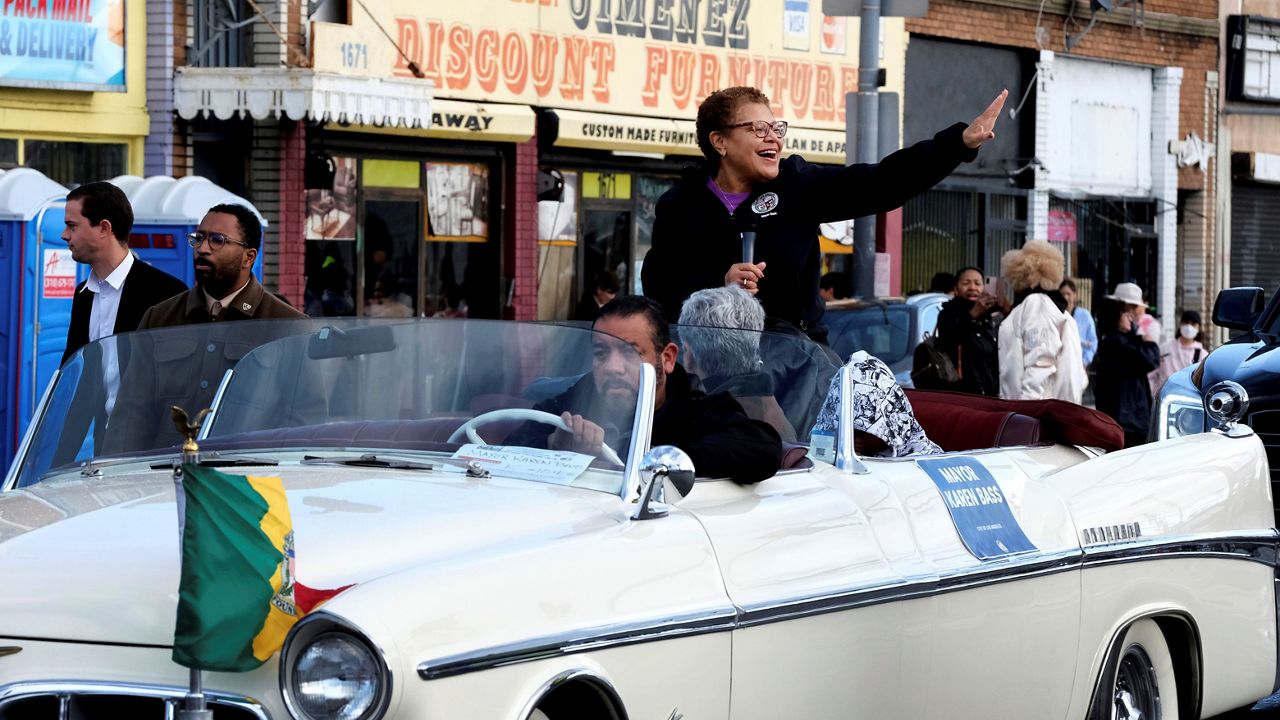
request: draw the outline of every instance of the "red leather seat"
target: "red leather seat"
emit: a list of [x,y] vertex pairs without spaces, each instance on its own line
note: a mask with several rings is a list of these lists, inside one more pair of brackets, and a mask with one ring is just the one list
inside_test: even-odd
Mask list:
[[[917,390],[911,389],[906,392],[917,417],[930,439],[948,451],[1027,444],[1026,439],[1034,437],[1036,441],[1097,447],[1107,452],[1123,449],[1123,431],[1113,419],[1096,410],[1062,400],[1009,400],[951,392]],[[1009,418],[1010,414],[1020,415],[1035,421],[1035,429],[1023,418]]]

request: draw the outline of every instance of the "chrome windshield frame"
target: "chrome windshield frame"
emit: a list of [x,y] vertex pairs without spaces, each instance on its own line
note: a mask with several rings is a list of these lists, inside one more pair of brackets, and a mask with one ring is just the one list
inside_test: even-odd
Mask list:
[[640,372],[637,396],[637,405],[633,420],[630,443],[626,457],[623,475],[623,483],[618,493],[621,499],[628,502],[638,499],[642,483],[639,469],[645,454],[649,449],[656,402],[656,369],[649,363],[643,361],[640,365]]
[[61,368],[57,368],[53,373],[40,399],[35,408],[13,460],[7,470],[3,483],[0,487],[0,492],[6,492],[14,488],[21,468],[29,451],[40,421],[44,416],[47,407],[51,401],[53,391],[62,373]]
[[860,475],[869,474],[869,470],[857,455],[854,444],[854,427],[850,420],[854,413],[854,402],[855,382],[852,368],[844,366],[839,370],[840,384],[839,412],[837,418],[836,467],[842,471]]
[[207,439],[209,434],[216,419],[226,391],[230,381],[233,378],[235,367],[226,370],[223,375],[211,404],[209,413],[202,424],[196,439],[200,441]]

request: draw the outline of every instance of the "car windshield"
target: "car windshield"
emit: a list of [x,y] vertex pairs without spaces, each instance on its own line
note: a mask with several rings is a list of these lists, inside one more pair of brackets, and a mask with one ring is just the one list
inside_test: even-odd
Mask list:
[[[582,415],[603,429],[604,445],[595,455],[569,458],[582,476],[513,474],[516,478],[564,482],[619,493],[624,482],[620,466],[647,451],[651,427],[636,410],[642,389],[641,356],[631,344],[581,325],[465,320],[383,320],[330,318],[201,324],[123,334],[87,345],[65,364],[15,464],[17,488],[57,475],[119,472],[140,462],[167,463],[179,455],[182,439],[170,412],[175,405],[192,416],[211,407],[198,441],[203,459],[233,464],[238,460],[300,461],[313,458],[452,458],[435,464],[453,469],[476,457],[478,446],[556,451],[561,437],[554,434],[561,407]],[[732,394],[750,417],[774,426],[784,441],[805,443],[838,367],[834,354],[803,336],[678,326],[672,330],[694,389]],[[522,451],[509,453],[543,463],[544,453]]]
[[892,367],[909,356],[916,346],[911,342],[913,308],[906,304],[884,304],[828,310],[823,319],[829,330],[829,341],[832,349],[842,358],[861,350],[872,354]]
[[[111,468],[139,458],[176,457],[182,442],[169,408],[178,405],[193,417],[202,408],[215,407],[199,446],[206,455],[257,457],[278,449],[328,456],[339,450],[401,457],[406,453],[470,458],[463,446],[496,445],[547,449],[556,416],[530,417],[528,412],[540,401],[568,394],[585,407],[580,410],[603,428],[607,449],[594,458],[569,458],[570,465],[592,463],[587,486],[615,493],[622,484],[618,459],[628,457],[640,384],[641,359],[633,347],[614,337],[576,327],[477,320],[415,320],[400,322],[332,319],[212,323],[125,334],[88,345],[64,366],[18,467],[18,488],[93,460],[89,470]],[[605,392],[596,393],[592,370],[607,381]],[[469,436],[463,423],[479,419]],[[647,444],[647,426],[639,442]]]

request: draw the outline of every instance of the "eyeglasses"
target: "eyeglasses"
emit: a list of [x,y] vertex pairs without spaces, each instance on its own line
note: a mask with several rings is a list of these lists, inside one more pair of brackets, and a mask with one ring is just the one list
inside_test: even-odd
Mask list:
[[775,135],[780,139],[786,136],[788,128],[788,122],[779,120],[771,123],[763,120],[756,120],[725,126],[725,130],[742,127],[747,127],[751,128],[756,136],[762,139],[766,137],[769,130],[772,129]]
[[198,248],[203,242],[207,240],[211,249],[215,251],[219,250],[228,243],[236,244],[246,247],[252,247],[243,241],[235,240],[221,233],[208,233],[197,231],[187,234],[187,241],[192,248]]

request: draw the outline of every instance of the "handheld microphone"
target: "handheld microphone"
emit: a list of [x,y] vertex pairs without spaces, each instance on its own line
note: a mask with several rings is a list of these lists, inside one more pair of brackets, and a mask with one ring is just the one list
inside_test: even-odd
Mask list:
[[756,239],[756,218],[750,217],[743,223],[744,227],[740,234],[742,242],[742,262],[752,264],[754,264],[754,251]]

